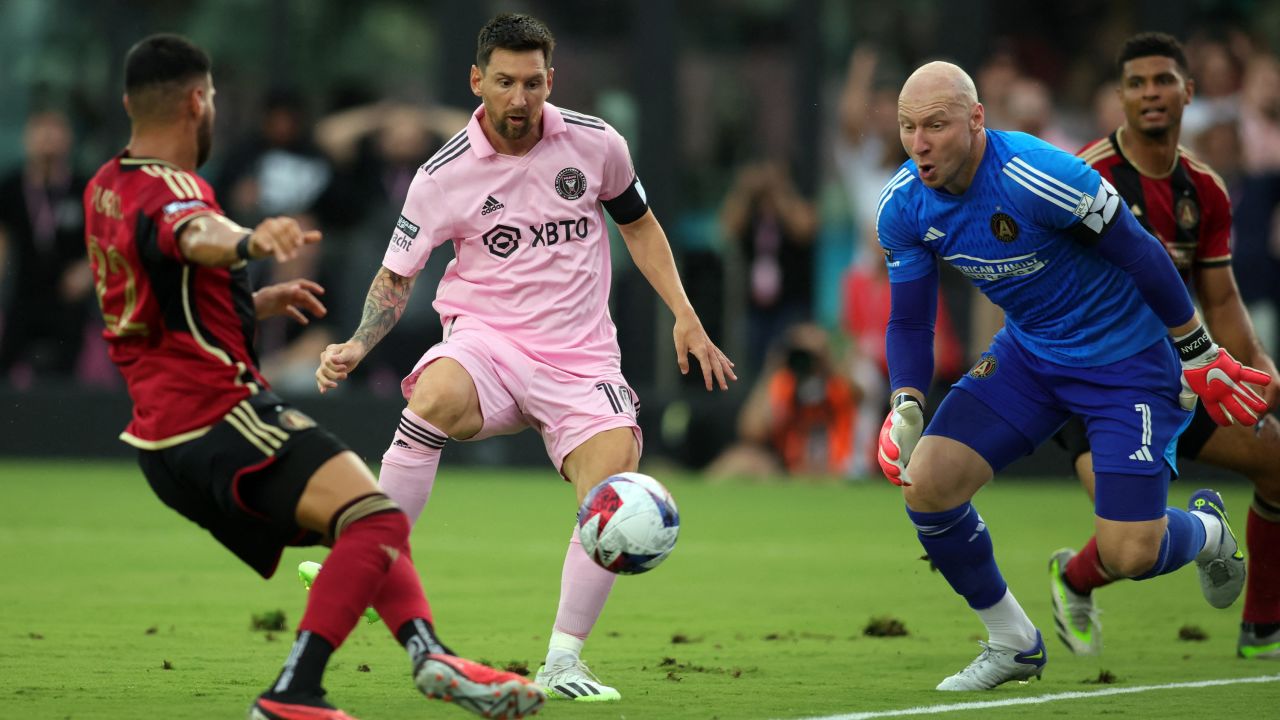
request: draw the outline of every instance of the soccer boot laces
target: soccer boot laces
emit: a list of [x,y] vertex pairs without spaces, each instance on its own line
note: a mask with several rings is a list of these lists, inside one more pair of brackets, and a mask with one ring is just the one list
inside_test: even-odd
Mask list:
[[603,684],[580,659],[575,658],[568,662],[557,663],[549,667],[540,666],[535,676],[535,682],[546,689],[549,698],[586,702],[596,702],[620,700],[622,695],[614,688]]
[[450,655],[430,654],[423,657],[414,671],[415,684],[426,697],[447,701],[478,715],[496,720],[516,720],[537,714],[547,697],[543,689],[525,678],[510,672],[500,671],[485,665]]
[[1202,593],[1211,606],[1221,609],[1229,607],[1241,593],[1246,579],[1246,565],[1243,553],[1230,526],[1221,496],[1213,490],[1202,489],[1192,494],[1187,511],[1204,513],[1216,516],[1220,521],[1222,528],[1216,553],[1208,559],[1196,559]]
[[961,671],[943,680],[935,689],[943,691],[967,691],[988,690],[1009,681],[1028,682],[1032,677],[1040,679],[1046,662],[1046,653],[1041,634],[1037,631],[1035,644],[1030,650],[1022,651],[995,646],[982,642],[983,652]]

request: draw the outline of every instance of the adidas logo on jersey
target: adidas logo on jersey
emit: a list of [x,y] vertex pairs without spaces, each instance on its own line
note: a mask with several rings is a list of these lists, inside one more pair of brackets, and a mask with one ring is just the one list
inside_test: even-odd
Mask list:
[[396,447],[407,448],[412,448],[409,444],[402,440],[397,438],[393,441],[392,445]]
[[500,209],[504,208],[504,204],[499,201],[490,194],[486,199],[482,208],[481,213],[482,216],[486,216],[491,213]]
[[1132,460],[1147,462],[1153,462],[1153,457],[1150,452],[1148,446],[1144,445],[1127,457]]

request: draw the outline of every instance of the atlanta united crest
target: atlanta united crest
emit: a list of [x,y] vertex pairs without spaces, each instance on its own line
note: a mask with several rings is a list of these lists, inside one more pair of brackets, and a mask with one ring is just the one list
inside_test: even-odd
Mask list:
[[989,377],[995,373],[998,365],[998,363],[995,355],[988,353],[984,353],[968,374],[975,379],[983,379]]
[[1200,214],[1198,206],[1194,199],[1187,197],[1182,197],[1176,202],[1174,214],[1179,227],[1184,230],[1192,230],[1198,223],[1200,218]]
[[587,181],[584,174],[577,168],[569,167],[560,171],[555,178],[555,189],[560,196],[568,200],[575,200],[583,196],[586,190]]
[[1007,243],[1015,240],[1019,233],[1019,228],[1011,216],[1002,212],[998,212],[993,214],[990,220],[990,226],[993,234],[999,241]]

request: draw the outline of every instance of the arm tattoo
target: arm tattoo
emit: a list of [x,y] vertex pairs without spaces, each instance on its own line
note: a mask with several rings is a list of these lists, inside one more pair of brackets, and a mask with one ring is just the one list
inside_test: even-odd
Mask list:
[[415,278],[400,276],[382,266],[375,276],[367,295],[360,324],[353,334],[351,339],[362,343],[367,350],[371,350],[394,326],[404,311],[412,290]]

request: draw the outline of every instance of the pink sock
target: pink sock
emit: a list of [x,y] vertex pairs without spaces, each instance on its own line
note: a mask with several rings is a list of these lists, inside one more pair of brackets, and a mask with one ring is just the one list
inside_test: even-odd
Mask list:
[[392,443],[383,456],[379,477],[379,484],[382,491],[400,506],[412,524],[416,524],[430,496],[444,444],[447,439],[446,434],[405,408],[403,412]]
[[587,637],[598,619],[612,587],[616,576],[595,563],[582,548],[577,527],[575,523],[563,567],[560,599],[553,630],[583,639]]

